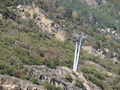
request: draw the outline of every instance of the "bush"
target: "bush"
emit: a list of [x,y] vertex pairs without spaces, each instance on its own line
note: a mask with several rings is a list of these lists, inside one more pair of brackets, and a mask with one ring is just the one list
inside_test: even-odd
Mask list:
[[65,76],[64,76],[66,80],[67,80],[71,83],[73,80],[70,74],[65,74]]
[[48,84],[50,83],[45,83],[44,86],[47,90],[64,90],[62,88],[58,87],[57,87],[54,85]]
[[53,69],[54,69],[59,65],[59,61],[58,61],[54,58],[50,58],[46,63],[47,66]]
[[14,70],[11,66],[10,67],[8,63],[4,63],[3,61],[0,61],[0,74],[5,74],[12,75],[13,74],[13,70]]
[[22,77],[20,78],[27,80],[31,79],[29,78],[31,77],[25,74],[22,74]]
[[99,86],[102,90],[109,90],[109,87],[105,82],[98,79],[94,77],[91,77],[90,81],[95,84]]
[[82,88],[83,88],[83,82],[78,80],[76,80],[75,85],[76,86]]
[[37,15],[35,12],[33,15],[33,19],[34,19],[38,16]]
[[35,78],[31,78],[30,81],[34,83],[32,84],[39,84],[37,79]]
[[22,76],[21,78],[26,80],[30,80],[30,76],[28,75],[26,70],[24,69],[21,70]]
[[94,76],[95,77],[99,79],[104,80],[105,78],[105,74],[103,73],[101,73],[92,66],[90,65],[86,65],[82,66],[82,72],[86,73],[87,74],[93,74]]

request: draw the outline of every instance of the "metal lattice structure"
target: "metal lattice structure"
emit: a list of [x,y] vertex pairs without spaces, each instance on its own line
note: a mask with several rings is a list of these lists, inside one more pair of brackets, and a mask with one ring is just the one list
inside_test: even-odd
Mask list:
[[75,51],[74,58],[73,71],[77,72],[78,67],[78,63],[80,55],[80,52],[82,44],[82,39],[87,37],[85,36],[83,36],[83,32],[81,35],[75,34],[76,38],[76,44]]

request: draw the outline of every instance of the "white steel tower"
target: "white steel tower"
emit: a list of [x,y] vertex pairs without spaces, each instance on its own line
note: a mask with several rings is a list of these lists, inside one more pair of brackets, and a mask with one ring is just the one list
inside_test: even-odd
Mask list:
[[76,38],[76,44],[75,51],[74,58],[73,71],[77,72],[78,66],[78,64],[80,53],[81,48],[82,44],[82,39],[87,37],[83,36],[83,33],[80,35],[75,34]]

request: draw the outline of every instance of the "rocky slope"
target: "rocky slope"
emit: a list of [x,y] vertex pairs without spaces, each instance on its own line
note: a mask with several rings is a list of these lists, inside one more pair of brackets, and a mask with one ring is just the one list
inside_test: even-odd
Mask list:
[[24,80],[19,79],[11,76],[4,75],[0,75],[0,90],[46,90],[44,87],[39,85],[39,86],[31,83],[31,82]]
[[39,80],[37,81],[47,82],[54,85],[59,86],[64,90],[101,90],[100,88],[90,82],[87,81],[82,74],[82,73],[73,72],[72,70],[65,67],[58,67],[55,69],[51,69],[46,66],[43,65],[41,66],[32,65],[34,66],[25,66],[28,71],[28,72],[31,76],[36,78],[37,79]]
[[35,65],[31,66],[25,66],[28,72],[28,74],[37,79],[40,85],[36,85],[31,83],[31,82],[24,80],[19,79],[11,76],[4,75],[0,75],[0,90],[47,90],[42,86],[44,82],[45,83],[49,83],[53,85],[61,87],[64,90],[74,90],[72,89],[77,90],[102,90],[99,87],[94,84],[91,84],[93,83],[87,81],[82,74],[82,73],[73,72],[73,71],[65,67],[58,67],[55,69],[51,69],[46,66],[42,65],[43,66],[38,66]]
[[55,36],[55,38],[61,41],[65,41],[66,37],[66,35],[64,34],[66,34],[64,30],[59,26],[61,25],[59,25],[52,20],[49,19],[45,17],[45,15],[43,13],[44,11],[38,7],[34,6],[30,6],[28,5],[26,6],[22,5],[18,5],[17,8],[18,13],[20,14],[22,19],[28,19],[28,17],[24,14],[26,13],[30,14],[30,19],[33,19],[35,14],[37,17],[35,17],[35,21],[34,19],[36,26],[37,24],[42,31],[43,32],[48,33],[54,36]]

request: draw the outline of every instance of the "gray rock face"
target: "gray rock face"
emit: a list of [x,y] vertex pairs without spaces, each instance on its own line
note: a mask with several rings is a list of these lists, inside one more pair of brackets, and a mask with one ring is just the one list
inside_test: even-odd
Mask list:
[[42,65],[43,66],[38,66],[35,65],[31,66],[24,66],[26,67],[28,71],[31,76],[36,78],[37,79],[39,80],[37,81],[47,82],[53,85],[59,86],[60,87],[64,89],[62,90],[101,90],[100,88],[91,83],[87,81],[86,80],[83,76],[82,73],[73,72],[73,71],[65,67],[59,67],[56,69],[51,69],[46,66]]
[[46,90],[44,87],[32,84],[33,83],[23,80],[21,80],[17,78],[5,75],[0,75],[0,90]]
[[101,90],[100,88],[90,82],[89,82],[83,77],[82,73],[73,72],[73,71],[65,67],[59,67],[56,69],[51,69],[46,66],[43,65],[41,66],[32,65],[34,66],[26,66],[28,65],[25,66],[27,71],[28,71],[28,74],[37,79],[39,83],[40,84],[38,87],[38,85],[32,84],[31,82],[24,80],[19,79],[11,76],[4,75],[0,75],[0,90],[47,90],[42,86],[40,86],[41,85],[44,85],[41,83],[46,83],[46,82],[51,84],[54,85],[61,87],[64,90]]

